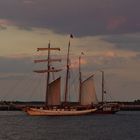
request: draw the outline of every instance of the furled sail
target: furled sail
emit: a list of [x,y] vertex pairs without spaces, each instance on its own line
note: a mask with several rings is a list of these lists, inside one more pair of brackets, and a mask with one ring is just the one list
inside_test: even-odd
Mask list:
[[[48,62],[48,59],[44,59],[40,60],[34,60],[34,63],[47,62]],[[57,61],[61,62],[61,59],[51,59],[49,60],[50,62]]]
[[56,50],[60,51],[60,48],[37,48],[37,51],[41,51],[50,50]]
[[93,75],[91,76],[84,81],[82,82],[81,89],[81,105],[82,105],[97,104],[98,102],[95,89],[93,76],[95,75]]
[[55,80],[49,84],[48,97],[48,105],[60,105],[60,101],[61,95],[60,96],[61,86],[61,79],[59,76],[59,78]]
[[34,70],[35,73],[41,73],[54,72],[58,72],[62,70],[63,69],[56,69],[58,70],[52,69],[48,70]]

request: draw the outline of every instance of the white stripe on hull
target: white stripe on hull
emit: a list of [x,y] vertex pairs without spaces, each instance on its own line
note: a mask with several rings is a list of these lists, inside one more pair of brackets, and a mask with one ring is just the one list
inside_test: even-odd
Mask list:
[[79,110],[69,110],[71,111],[65,110],[49,110],[41,109],[29,108],[31,109],[27,109],[27,114],[31,115],[32,116],[69,116],[80,115],[84,115],[92,113],[96,111],[96,109],[92,109],[82,110],[77,111]]

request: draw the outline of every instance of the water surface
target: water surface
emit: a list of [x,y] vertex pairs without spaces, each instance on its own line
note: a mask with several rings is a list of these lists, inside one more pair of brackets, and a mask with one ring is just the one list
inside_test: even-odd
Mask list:
[[82,116],[60,117],[37,117],[28,116],[23,112],[11,112],[1,111],[0,114],[0,140],[140,140],[140,112],[118,112],[117,114],[113,115],[98,115]]

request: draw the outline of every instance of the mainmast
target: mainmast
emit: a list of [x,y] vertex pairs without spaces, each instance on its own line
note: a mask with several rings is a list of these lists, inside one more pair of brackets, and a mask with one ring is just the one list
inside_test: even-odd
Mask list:
[[[68,47],[67,60],[67,68],[66,77],[65,90],[65,104],[67,102],[68,90],[68,86],[69,72],[69,59],[70,45],[70,41],[69,39]],[[71,33],[70,38],[73,38],[73,35]]]
[[70,46],[70,42],[69,40],[68,47],[67,60],[67,66],[66,79],[65,92],[65,104],[67,102],[67,98],[68,90],[68,85],[69,71],[69,56]]
[[51,48],[50,45],[50,41],[48,44],[48,48],[37,48],[37,51],[48,51],[48,58],[47,59],[39,60],[34,60],[35,63],[46,62],[47,62],[47,70],[36,70],[33,72],[40,73],[47,73],[46,78],[46,91],[45,106],[49,105],[48,104],[48,94],[49,90],[50,76],[50,72],[58,72],[62,70],[60,69],[53,69],[55,68],[51,69],[50,64],[51,62],[56,61],[62,61],[59,59],[51,59],[50,56],[50,51],[52,50],[56,50],[60,51],[60,48]]

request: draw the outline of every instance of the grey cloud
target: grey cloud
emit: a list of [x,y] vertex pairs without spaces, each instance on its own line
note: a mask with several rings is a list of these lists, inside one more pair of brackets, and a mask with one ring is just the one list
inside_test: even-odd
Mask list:
[[115,47],[119,49],[128,50],[136,51],[140,51],[140,46],[139,48],[140,44],[140,34],[134,34],[130,35],[116,35],[106,36],[102,38],[102,39],[111,43],[115,44]]
[[128,59],[123,57],[116,57],[118,56],[114,57],[110,57],[98,56],[91,56],[87,57],[87,62],[88,62],[87,64],[83,66],[83,70],[86,72],[95,72],[102,69],[107,70],[109,70],[113,68],[114,69],[119,69],[123,67],[121,66],[125,66],[128,62]]
[[28,73],[32,71],[31,67],[33,66],[33,65],[29,58],[22,58],[20,59],[16,58],[12,58],[0,57],[0,72],[9,73],[9,72],[12,73]]
[[[86,58],[88,63],[87,64],[82,66],[83,71],[87,72],[85,73],[95,71],[103,68],[106,69],[116,68],[120,68],[121,66],[126,64],[128,60],[122,57],[112,57],[96,56],[87,56],[87,58]],[[7,73],[32,73],[32,72],[35,67],[37,68],[42,66],[39,65],[35,66],[31,60],[31,58],[12,58],[0,57],[0,72]],[[5,78],[10,78],[6,76]],[[60,65],[64,65],[66,64],[62,64]]]
[[72,33],[79,36],[97,35],[102,34],[128,33],[133,32],[140,31],[140,17],[139,19],[140,7],[139,9],[140,1],[138,0],[111,0],[106,1],[100,0],[74,0],[68,1],[70,0],[36,0],[32,1],[16,0],[5,0],[0,2],[0,18],[9,19],[15,21],[17,25],[25,26],[38,27],[42,27],[51,29],[56,32],[63,33]]
[[[28,73],[32,72],[33,68],[33,64],[30,58],[10,58],[0,57],[0,73],[5,73],[5,77],[0,75],[0,85],[4,85],[2,86],[1,87],[1,95],[2,99],[6,99],[10,98],[10,100],[14,98],[15,100],[20,99],[18,100],[24,99],[26,100],[30,98],[28,97],[34,94],[35,98],[36,96],[35,100],[42,99],[43,101],[42,95],[44,95],[45,91],[41,91],[45,88],[43,86],[39,88],[38,89],[39,85],[43,84],[35,77],[31,77],[33,76]],[[105,80],[111,81],[109,85],[113,94],[110,95],[115,95],[114,97],[118,99],[118,100],[123,99],[127,99],[121,95],[123,94],[128,97],[129,94],[129,99],[135,95],[133,94],[132,96],[130,91],[135,90],[136,92],[136,97],[139,97],[139,88],[137,80],[139,79],[138,75],[136,80],[137,84],[137,91],[136,88],[132,80],[131,84],[127,83],[126,82],[130,80],[128,74],[128,79],[126,79],[125,75],[123,78],[117,70],[122,70],[126,70],[125,66],[128,64],[128,59],[120,57],[113,57],[93,56],[89,56],[87,59],[89,63],[87,65],[83,65],[82,68],[82,73],[83,77],[82,78],[83,80],[88,77],[90,73],[94,74],[93,73],[100,69],[106,70],[105,71]],[[11,75],[6,75],[6,73],[11,73]],[[83,75],[87,72],[88,75]],[[73,74],[76,74],[75,70]],[[125,83],[126,87],[123,87]],[[33,96],[31,99],[34,100]],[[78,77],[78,72],[76,76]],[[98,94],[102,92],[97,92]],[[116,71],[111,70],[115,69]],[[128,92],[125,91],[128,89]],[[110,73],[110,69],[112,73]],[[25,73],[26,75],[22,74]],[[63,74],[65,74],[64,71]],[[139,67],[137,70],[138,71]]]
[[0,74],[0,80],[22,80],[23,78],[23,76],[19,76],[18,74],[16,75],[5,76],[1,76]]

